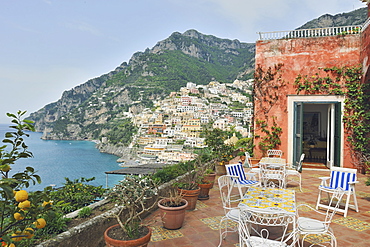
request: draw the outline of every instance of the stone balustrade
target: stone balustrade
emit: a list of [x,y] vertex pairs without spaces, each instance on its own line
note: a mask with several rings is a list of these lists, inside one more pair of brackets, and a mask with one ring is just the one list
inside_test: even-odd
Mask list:
[[[362,32],[363,28],[363,25],[357,25],[355,26],[330,27],[324,28],[304,29],[300,29],[288,31],[263,32],[258,32],[259,40],[266,40],[283,39],[306,38],[318,37],[333,36],[339,35],[356,34]],[[369,20],[364,25],[368,24]]]

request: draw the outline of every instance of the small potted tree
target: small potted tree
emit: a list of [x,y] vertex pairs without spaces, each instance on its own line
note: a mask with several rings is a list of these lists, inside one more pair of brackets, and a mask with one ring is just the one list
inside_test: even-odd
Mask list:
[[183,163],[182,162],[182,166],[181,166],[184,171],[187,171],[184,175],[181,181],[173,184],[178,187],[177,188],[178,194],[180,194],[183,198],[187,200],[188,203],[187,210],[194,210],[196,206],[197,201],[200,190],[199,185],[199,168],[196,164],[197,161],[192,161]]
[[213,163],[209,163],[209,165],[207,165],[204,173],[203,178],[204,181],[208,181],[212,183],[211,188],[213,188],[214,183],[216,176],[215,168],[215,164]]
[[181,196],[183,195],[176,193],[178,192],[171,191],[169,197],[161,199],[158,203],[158,207],[160,208],[161,213],[161,217],[164,228],[172,230],[181,228],[183,224],[185,217],[186,207],[188,206],[188,202]]
[[111,216],[116,219],[118,223],[106,229],[104,233],[104,238],[107,246],[146,246],[150,240],[151,236],[151,229],[141,223],[141,216],[152,209],[153,207],[157,205],[158,200],[157,191],[157,186],[151,178],[147,177],[144,177],[140,176],[126,176],[126,178],[110,190],[107,196],[109,198],[116,203],[120,208],[118,213]]

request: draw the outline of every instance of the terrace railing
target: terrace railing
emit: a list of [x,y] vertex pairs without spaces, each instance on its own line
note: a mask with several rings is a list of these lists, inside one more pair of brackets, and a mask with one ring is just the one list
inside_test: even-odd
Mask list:
[[259,40],[266,40],[283,39],[306,38],[318,37],[333,36],[340,35],[355,34],[360,33],[363,29],[363,25],[358,25],[357,26],[353,26],[331,27],[324,28],[306,29],[301,29],[289,31],[264,32],[258,32],[259,36]]
[[363,24],[362,28],[362,32],[366,30],[366,29],[370,24],[370,18],[368,18],[366,22]]

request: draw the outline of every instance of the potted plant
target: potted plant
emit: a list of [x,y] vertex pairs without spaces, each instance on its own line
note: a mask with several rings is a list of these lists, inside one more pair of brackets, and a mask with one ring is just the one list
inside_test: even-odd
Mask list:
[[108,198],[117,203],[117,206],[120,207],[119,212],[111,216],[116,219],[118,223],[106,229],[104,233],[104,238],[107,246],[147,246],[147,244],[150,240],[151,236],[151,229],[141,223],[141,216],[156,206],[158,201],[157,191],[157,187],[154,181],[150,177],[135,176],[126,176],[125,179],[111,189],[107,195]]
[[187,162],[182,166],[184,170],[187,170],[187,172],[184,176],[181,182],[178,182],[174,184],[177,188],[177,192],[185,199],[186,199],[188,203],[187,210],[194,210],[196,206],[197,201],[200,190],[199,185],[200,178],[199,175],[200,170],[199,169],[199,165],[194,162]]
[[196,171],[190,171],[187,175],[185,180],[184,182],[176,183],[178,192],[178,194],[182,195],[183,198],[188,201],[188,206],[185,208],[188,210],[194,210],[196,206],[197,201],[200,190],[198,182],[197,173]]
[[203,180],[206,181],[212,182],[211,183],[211,188],[213,188],[214,182],[216,177],[216,173],[214,169],[214,165],[213,163],[212,168],[207,168],[204,173]]
[[209,191],[213,185],[213,183],[208,180],[204,179],[197,185],[199,185],[200,191],[198,197],[199,200],[208,200],[209,198]]
[[186,207],[188,206],[188,202],[181,195],[176,192],[170,192],[170,193],[169,197],[161,199],[158,203],[158,207],[160,208],[162,222],[164,228],[172,230],[181,228],[183,224],[185,217]]

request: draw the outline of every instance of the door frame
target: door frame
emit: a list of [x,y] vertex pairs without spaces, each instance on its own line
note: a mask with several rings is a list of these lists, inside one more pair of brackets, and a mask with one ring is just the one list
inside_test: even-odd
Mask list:
[[[294,160],[294,150],[295,152],[294,144],[294,140],[295,116],[294,106],[298,103],[308,104],[312,103],[313,104],[318,103],[327,104],[331,104],[340,103],[341,111],[342,113],[343,111],[345,97],[337,95],[288,95],[288,140],[287,161],[291,164]],[[343,151],[344,143],[344,133],[343,122],[342,117],[343,119],[343,113],[340,116],[340,145]],[[339,152],[339,161],[340,167],[343,167],[343,152]]]

